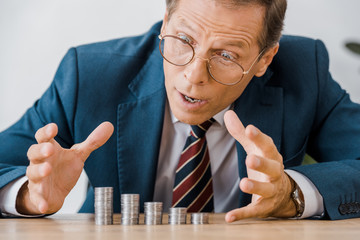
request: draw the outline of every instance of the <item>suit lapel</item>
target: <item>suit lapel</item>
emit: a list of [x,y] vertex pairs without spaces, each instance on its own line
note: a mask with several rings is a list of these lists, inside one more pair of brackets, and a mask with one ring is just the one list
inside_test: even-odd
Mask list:
[[[283,89],[280,87],[272,86],[268,84],[273,72],[269,69],[263,77],[259,78],[254,77],[241,96],[236,101],[234,105],[234,110],[244,125],[245,126],[251,124],[255,126],[272,138],[279,152],[281,148],[281,141],[283,121]],[[246,154],[242,146],[236,141],[238,157],[239,174],[240,178],[247,176],[245,162]],[[251,195],[240,193],[240,206],[248,205],[251,199]]]
[[128,87],[136,98],[118,105],[117,138],[117,147],[120,193],[139,193],[141,196],[141,210],[144,201],[151,201],[153,198],[154,186],[156,175],[158,156],[162,131],[166,94],[164,86],[164,80],[162,62],[162,58],[156,48],[144,66]]

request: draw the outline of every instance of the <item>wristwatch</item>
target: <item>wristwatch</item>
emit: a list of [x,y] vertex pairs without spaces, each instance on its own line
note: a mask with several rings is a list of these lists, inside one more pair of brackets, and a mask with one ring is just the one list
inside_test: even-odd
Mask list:
[[304,208],[305,204],[303,200],[300,195],[300,191],[301,191],[299,187],[294,180],[294,189],[291,194],[291,198],[293,201],[296,207],[297,212],[295,216],[293,217],[297,218],[301,217],[304,211]]

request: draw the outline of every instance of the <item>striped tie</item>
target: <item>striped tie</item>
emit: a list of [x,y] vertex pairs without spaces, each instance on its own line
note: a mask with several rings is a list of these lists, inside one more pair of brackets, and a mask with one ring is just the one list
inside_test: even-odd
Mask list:
[[214,210],[213,197],[212,177],[209,156],[205,134],[215,120],[211,119],[199,125],[191,126],[192,130],[186,141],[184,149],[181,154],[179,162],[176,171],[175,181],[173,193],[172,207],[187,207],[189,212],[211,212]]

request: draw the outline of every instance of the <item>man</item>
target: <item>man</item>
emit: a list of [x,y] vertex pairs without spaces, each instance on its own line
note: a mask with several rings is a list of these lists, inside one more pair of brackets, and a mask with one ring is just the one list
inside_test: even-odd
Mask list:
[[[189,209],[207,192],[208,196],[196,211],[207,209],[228,213],[225,218],[228,222],[250,217],[306,217],[319,216],[332,219],[360,217],[359,195],[360,183],[358,176],[360,168],[360,106],[351,102],[347,94],[332,79],[328,72],[328,57],[322,42],[303,38],[284,36],[279,42],[286,6],[285,0],[265,1],[168,0],[164,21],[155,25],[149,32],[142,36],[72,48],[63,59],[52,85],[18,123],[0,134],[0,186],[3,212],[21,215],[51,214],[60,209],[66,196],[75,184],[84,167],[92,186],[114,186],[114,210],[119,213],[120,193],[140,193],[141,201],[163,201],[165,207],[176,206],[184,199],[190,199]],[[200,165],[205,166],[203,174],[178,196],[180,185],[190,178],[179,174],[195,156],[182,160],[190,147],[198,143],[187,142],[186,138],[202,142]],[[93,212],[93,192],[91,188],[81,211]],[[306,152],[321,163],[308,166],[300,166]],[[205,137],[200,137],[192,125],[200,125],[207,130]],[[201,192],[194,196],[186,195],[200,188]],[[197,184],[203,181],[207,184],[201,189]],[[197,172],[201,166],[190,171]],[[210,179],[203,180],[210,173]]]

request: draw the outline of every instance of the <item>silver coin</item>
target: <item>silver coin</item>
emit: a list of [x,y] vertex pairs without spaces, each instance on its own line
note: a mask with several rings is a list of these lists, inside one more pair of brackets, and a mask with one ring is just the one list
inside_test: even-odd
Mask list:
[[173,208],[169,208],[169,214],[186,214],[187,212],[187,208],[183,207],[175,207]]
[[140,198],[139,194],[121,194],[121,224],[124,225],[135,225],[139,224],[139,215],[140,209],[139,204]]
[[147,225],[158,225],[162,224],[162,215],[163,203],[161,202],[145,202],[144,205],[144,223]]
[[109,225],[113,224],[113,188],[111,187],[95,187],[94,190],[94,194],[95,198],[94,200],[95,220],[95,224],[98,225]]
[[121,224],[124,225],[138,225],[139,223],[139,218],[134,218],[130,219],[126,218],[121,218]]
[[207,213],[191,213],[191,224],[208,224],[209,222],[209,214]]
[[177,208],[171,208],[169,209],[168,218],[168,223],[171,224],[186,224],[187,212],[187,208],[179,207]]

